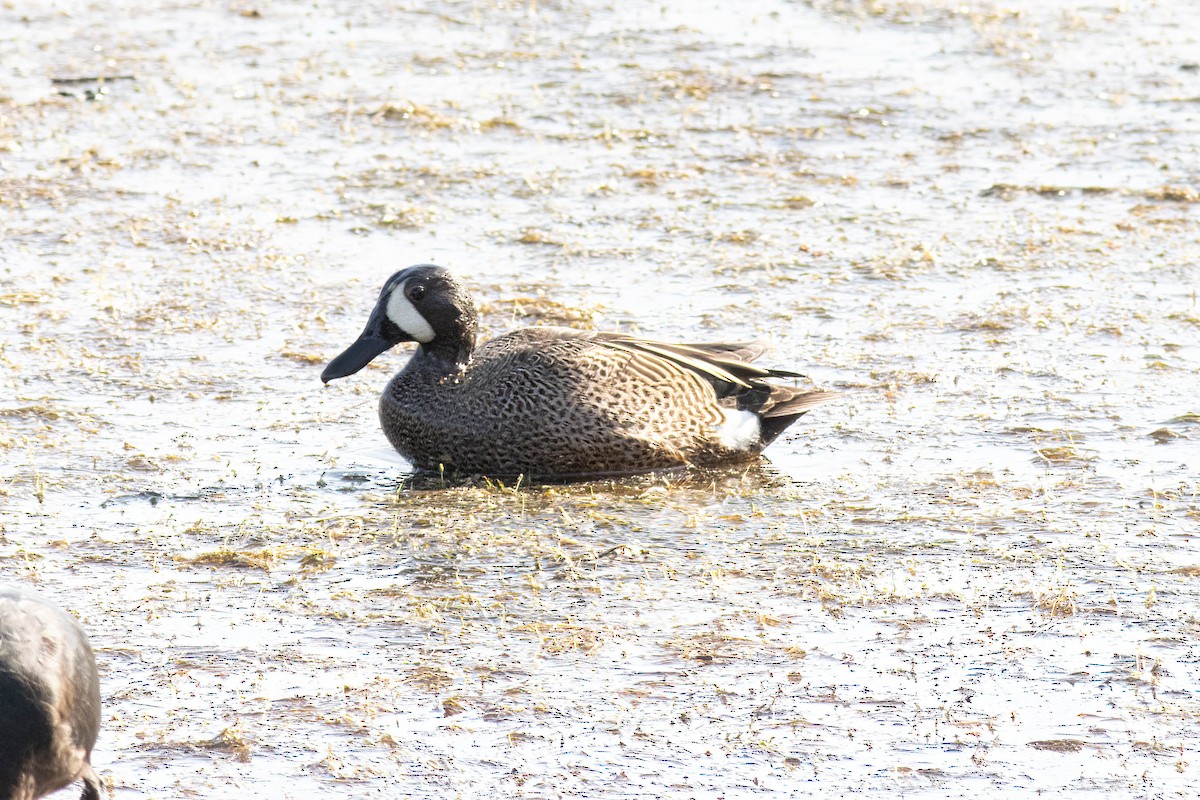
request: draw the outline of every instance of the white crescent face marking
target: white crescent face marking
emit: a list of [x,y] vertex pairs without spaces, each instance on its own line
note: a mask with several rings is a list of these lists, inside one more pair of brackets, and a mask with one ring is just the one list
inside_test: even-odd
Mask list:
[[405,289],[408,278],[394,288],[389,295],[385,311],[388,318],[405,333],[421,344],[432,342],[435,337],[434,330],[406,296]]
[[752,412],[740,410],[724,410],[725,419],[718,427],[717,432],[720,443],[727,448],[734,450],[748,450],[758,442],[761,432],[761,427],[758,417]]

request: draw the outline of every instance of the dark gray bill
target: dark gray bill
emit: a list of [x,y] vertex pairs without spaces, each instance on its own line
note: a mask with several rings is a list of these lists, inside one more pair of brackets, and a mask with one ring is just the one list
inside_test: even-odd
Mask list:
[[356,373],[377,356],[394,345],[376,331],[364,331],[357,340],[328,364],[320,375],[323,383]]

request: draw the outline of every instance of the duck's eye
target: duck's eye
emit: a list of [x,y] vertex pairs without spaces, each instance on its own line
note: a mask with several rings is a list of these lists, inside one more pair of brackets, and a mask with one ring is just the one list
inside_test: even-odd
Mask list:
[[420,284],[407,288],[406,295],[410,301],[416,302],[422,300],[426,293],[426,288]]

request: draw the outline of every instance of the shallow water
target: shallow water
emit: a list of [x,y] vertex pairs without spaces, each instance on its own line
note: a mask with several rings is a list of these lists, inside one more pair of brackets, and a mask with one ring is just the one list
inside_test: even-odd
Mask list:
[[[59,599],[90,631],[102,673],[105,721],[94,760],[116,797],[243,796],[579,797],[888,796],[1190,797],[1199,765],[1200,593],[1200,360],[1197,10],[1187,3],[754,2],[741,4],[389,3],[33,3],[0,10],[0,570]],[[672,339],[769,338],[773,360],[847,396],[806,416],[751,469],[561,486],[412,488],[377,427],[375,399],[403,352],[323,389],[319,368],[356,336],[386,275],[421,260],[447,264],[469,280],[492,332],[539,322],[591,325]]]

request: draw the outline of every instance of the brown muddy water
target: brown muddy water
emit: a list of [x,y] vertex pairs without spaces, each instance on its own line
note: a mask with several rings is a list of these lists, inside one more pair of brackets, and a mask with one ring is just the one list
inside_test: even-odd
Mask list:
[[[105,721],[94,758],[114,797],[721,798],[750,797],[1193,797],[1200,778],[1200,28],[1196,3],[841,1],[288,3],[277,0],[34,3],[0,4],[0,574],[59,599],[90,631],[102,673]],[[772,362],[846,395],[802,419],[753,469],[567,486],[411,488],[378,429],[374,401],[403,351],[324,389],[318,371],[359,332],[382,281],[395,269],[425,260],[453,267],[473,286],[491,332],[541,322],[630,330],[665,339],[768,338]]]

